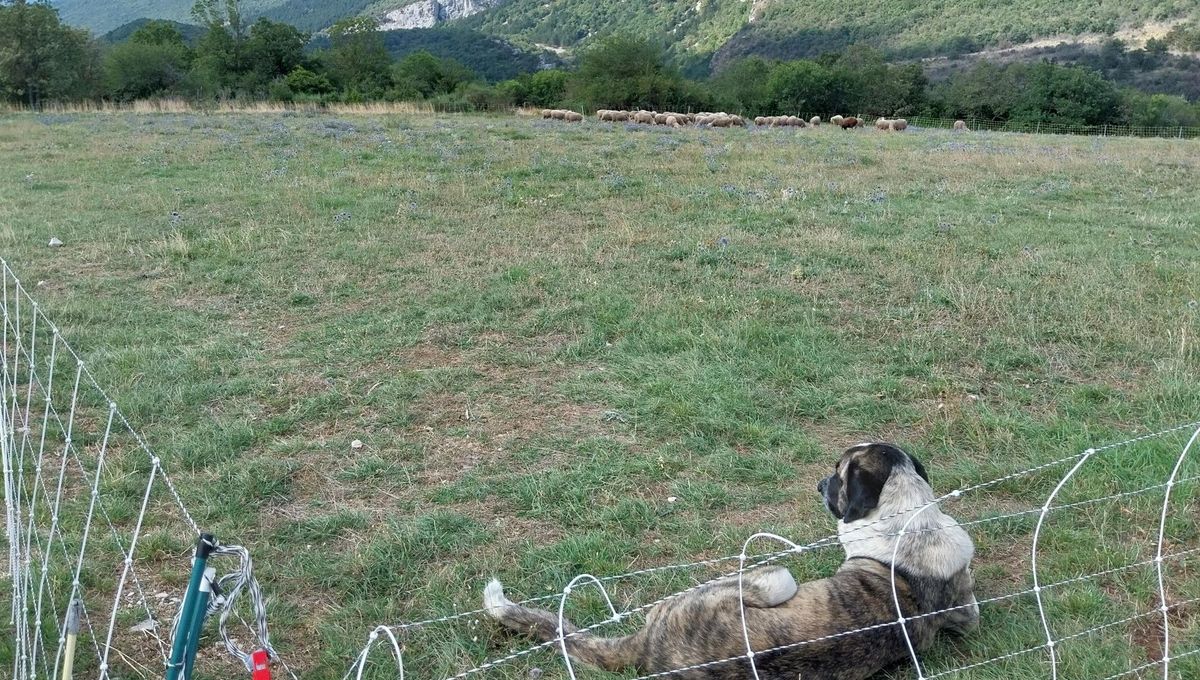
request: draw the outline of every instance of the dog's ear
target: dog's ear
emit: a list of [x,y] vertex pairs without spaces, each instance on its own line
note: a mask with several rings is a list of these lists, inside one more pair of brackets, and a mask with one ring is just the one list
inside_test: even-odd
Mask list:
[[931,484],[930,480],[924,467],[918,459],[910,453],[905,452],[910,460],[915,470],[920,477],[925,480],[927,484]]
[[886,477],[882,478],[852,460],[847,464],[845,486],[846,502],[842,518],[845,523],[850,523],[861,519],[878,506],[881,493],[886,482]]

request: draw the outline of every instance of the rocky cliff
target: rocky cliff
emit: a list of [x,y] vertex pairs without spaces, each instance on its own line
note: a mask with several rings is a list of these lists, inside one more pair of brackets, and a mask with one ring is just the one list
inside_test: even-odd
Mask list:
[[440,23],[473,15],[503,3],[505,0],[420,0],[385,14],[381,21],[381,30],[393,30],[431,27]]

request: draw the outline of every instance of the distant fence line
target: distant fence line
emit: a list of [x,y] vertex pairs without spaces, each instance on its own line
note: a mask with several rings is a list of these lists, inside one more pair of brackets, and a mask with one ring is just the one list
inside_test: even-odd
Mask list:
[[[418,101],[346,103],[327,103],[260,101],[256,102],[232,101],[198,104],[179,98],[166,98],[131,102],[91,101],[68,103],[46,103],[33,112],[48,113],[127,113],[155,114],[160,113],[330,113],[342,115],[374,115],[403,114],[416,115],[486,113],[499,113],[536,115],[539,109],[535,107],[502,107],[480,108],[457,102]],[[1200,139],[1200,127],[1176,126],[1134,126],[1109,124],[1093,125],[1076,125],[1044,122],[998,121],[975,118],[963,118],[969,130],[1039,134],[1062,134],[1083,136]],[[956,119],[919,116],[906,118],[915,127],[952,129]],[[0,105],[0,113],[27,113],[32,111],[26,107]],[[807,121],[816,115],[826,122],[832,115],[808,112],[797,116]],[[692,107],[676,107],[679,112],[692,113]],[[875,119],[871,116],[862,116],[867,122]],[[585,116],[590,114],[579,108]]]
[[[1068,134],[1072,135],[1191,139],[1200,138],[1200,127],[1172,126],[1135,126],[1104,124],[1100,125],[1075,125],[1040,122],[997,121],[979,119],[963,118],[969,130],[979,130],[1041,134]],[[952,128],[955,120],[950,119],[916,116],[907,119],[910,124],[921,127],[938,128]]]

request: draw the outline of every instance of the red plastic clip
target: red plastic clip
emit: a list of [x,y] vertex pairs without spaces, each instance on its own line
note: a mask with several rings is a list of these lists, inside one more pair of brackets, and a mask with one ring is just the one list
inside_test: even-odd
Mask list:
[[260,649],[255,651],[251,654],[252,672],[252,680],[271,680],[271,676],[269,664],[269,656],[265,650]]

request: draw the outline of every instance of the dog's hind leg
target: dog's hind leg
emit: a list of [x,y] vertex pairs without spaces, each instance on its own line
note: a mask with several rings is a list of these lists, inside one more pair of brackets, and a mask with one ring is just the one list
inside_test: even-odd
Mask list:
[[[568,653],[576,659],[614,672],[628,666],[641,667],[643,662],[641,655],[642,647],[636,639],[636,635],[617,638],[603,638],[581,631],[568,621],[563,621],[563,633]],[[556,640],[561,636],[558,629],[559,617],[548,611],[524,606],[511,602],[504,594],[500,581],[492,580],[485,589],[483,603],[488,614],[515,632],[533,635],[545,643]]]

